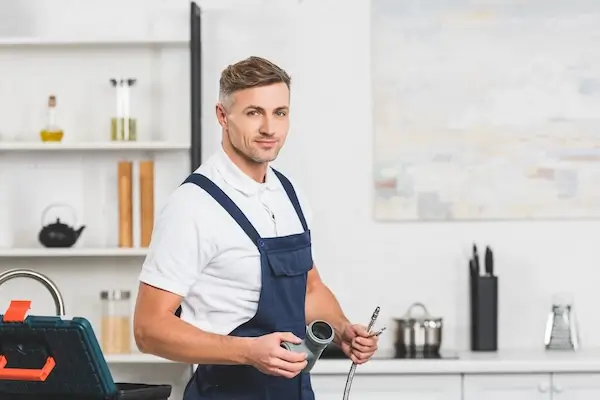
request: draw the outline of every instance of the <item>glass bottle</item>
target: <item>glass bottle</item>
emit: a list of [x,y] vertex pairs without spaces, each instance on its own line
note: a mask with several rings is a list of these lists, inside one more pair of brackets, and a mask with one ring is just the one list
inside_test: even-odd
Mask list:
[[107,290],[100,293],[102,304],[101,339],[101,346],[104,353],[109,354],[126,354],[131,352],[131,344],[132,336],[130,312],[131,308],[130,300],[131,296],[131,292],[124,290]]
[[112,78],[110,81],[115,90],[116,96],[116,115],[112,117],[110,122],[111,138],[112,141],[137,141],[137,122],[136,118],[132,118],[130,108],[131,104],[131,87],[136,83],[136,79],[132,78],[126,79],[120,79]]
[[62,129],[58,125],[56,121],[56,109],[57,103],[55,95],[50,95],[48,99],[46,122],[45,126],[40,132],[40,137],[43,142],[59,142],[63,139],[64,133]]

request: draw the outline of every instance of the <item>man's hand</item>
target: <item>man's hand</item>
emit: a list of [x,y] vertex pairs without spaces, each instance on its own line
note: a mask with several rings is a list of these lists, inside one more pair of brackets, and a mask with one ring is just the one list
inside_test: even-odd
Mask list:
[[344,329],[341,336],[341,348],[346,355],[356,364],[362,364],[367,362],[373,355],[377,349],[378,345],[378,337],[368,333],[365,326],[348,324]]
[[249,364],[268,375],[281,376],[288,378],[292,378],[298,375],[307,365],[307,355],[293,352],[281,347],[281,342],[290,342],[295,344],[299,344],[303,341],[289,332],[277,332],[252,339],[250,344],[249,353]]

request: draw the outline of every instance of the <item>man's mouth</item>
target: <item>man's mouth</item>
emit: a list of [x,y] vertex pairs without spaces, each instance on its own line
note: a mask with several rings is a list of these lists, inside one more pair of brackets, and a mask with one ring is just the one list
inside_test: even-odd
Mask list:
[[269,147],[275,145],[277,142],[277,140],[260,140],[256,141],[258,144],[265,147]]

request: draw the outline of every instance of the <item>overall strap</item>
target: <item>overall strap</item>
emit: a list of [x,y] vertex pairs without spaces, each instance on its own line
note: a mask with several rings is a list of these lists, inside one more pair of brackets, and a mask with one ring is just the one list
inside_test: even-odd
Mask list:
[[187,183],[191,183],[196,185],[203,189],[211,195],[232,217],[244,231],[257,247],[260,238],[259,234],[251,223],[239,208],[217,185],[204,175],[194,173],[187,177],[183,184]]
[[278,171],[272,168],[273,171],[282,183],[283,187],[294,207],[299,218],[303,228],[305,232],[308,231],[308,228],[303,211],[302,210],[296,193],[290,181],[282,174]]

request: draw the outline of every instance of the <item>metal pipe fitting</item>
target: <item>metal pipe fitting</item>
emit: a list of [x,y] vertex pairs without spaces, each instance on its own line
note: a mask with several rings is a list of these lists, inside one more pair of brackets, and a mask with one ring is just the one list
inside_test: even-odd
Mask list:
[[303,371],[304,372],[308,372],[312,369],[326,347],[333,341],[334,335],[333,327],[325,321],[318,320],[313,322],[307,327],[305,339],[299,344],[295,344],[287,342],[282,342],[281,346],[286,349],[294,352],[307,354],[307,365]]

